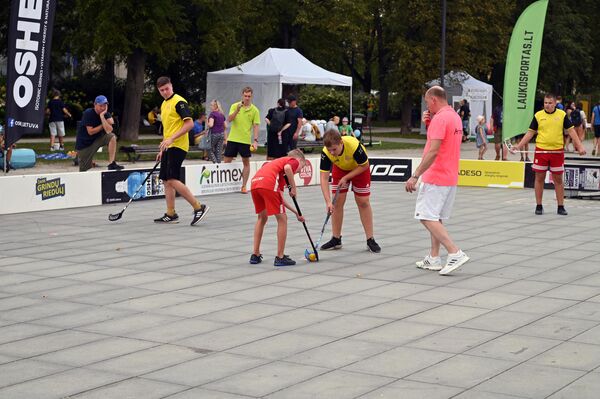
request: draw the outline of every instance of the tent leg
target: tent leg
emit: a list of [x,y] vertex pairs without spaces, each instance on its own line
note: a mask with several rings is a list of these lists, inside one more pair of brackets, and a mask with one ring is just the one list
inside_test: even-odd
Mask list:
[[353,113],[352,115],[353,107],[353,93],[352,86],[350,86],[350,111],[349,118],[352,122],[353,118]]

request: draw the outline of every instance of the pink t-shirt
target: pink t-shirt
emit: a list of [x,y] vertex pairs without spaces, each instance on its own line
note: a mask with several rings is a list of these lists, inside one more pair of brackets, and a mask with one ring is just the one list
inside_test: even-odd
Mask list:
[[424,154],[428,152],[432,139],[438,139],[442,140],[440,148],[434,163],[426,170],[422,176],[422,181],[426,183],[442,186],[456,186],[458,182],[459,163],[460,155],[460,147],[462,140],[462,122],[460,116],[456,113],[452,107],[448,105],[440,109],[433,117],[427,129],[427,142],[424,150]]

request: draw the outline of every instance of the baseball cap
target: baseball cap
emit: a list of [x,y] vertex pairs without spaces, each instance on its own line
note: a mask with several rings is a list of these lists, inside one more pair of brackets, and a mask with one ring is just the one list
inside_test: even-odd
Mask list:
[[287,97],[287,101],[289,102],[296,101],[296,97],[294,95],[290,95]]
[[107,97],[103,95],[100,95],[96,97],[94,103],[96,104],[103,105],[108,103]]

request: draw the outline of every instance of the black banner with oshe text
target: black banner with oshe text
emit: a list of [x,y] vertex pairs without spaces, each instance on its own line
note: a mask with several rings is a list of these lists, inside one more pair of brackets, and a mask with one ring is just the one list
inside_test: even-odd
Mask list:
[[42,133],[47,89],[50,70],[49,68],[53,27],[57,0],[10,0],[10,18],[8,34],[9,41],[8,48],[7,79],[6,132],[6,146],[16,143],[24,133]]

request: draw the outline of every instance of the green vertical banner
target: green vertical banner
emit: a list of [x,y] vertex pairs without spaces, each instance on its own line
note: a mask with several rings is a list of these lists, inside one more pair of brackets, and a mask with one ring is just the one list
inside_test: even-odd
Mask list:
[[508,50],[505,71],[503,106],[503,140],[508,140],[515,136],[526,132],[531,122],[534,112],[534,106],[545,19],[548,4],[548,0],[538,0],[526,8],[519,18],[513,30]]

